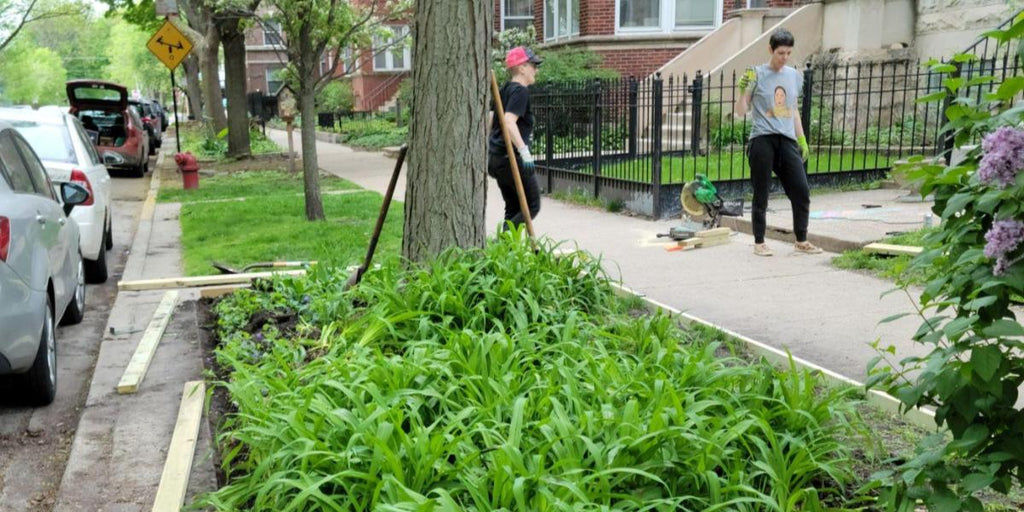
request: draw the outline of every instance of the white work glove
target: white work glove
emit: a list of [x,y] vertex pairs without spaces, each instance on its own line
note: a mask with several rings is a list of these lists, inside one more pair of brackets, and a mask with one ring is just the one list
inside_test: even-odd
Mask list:
[[535,169],[535,162],[533,157],[530,151],[528,146],[524,146],[518,150],[523,163],[524,168],[531,171]]

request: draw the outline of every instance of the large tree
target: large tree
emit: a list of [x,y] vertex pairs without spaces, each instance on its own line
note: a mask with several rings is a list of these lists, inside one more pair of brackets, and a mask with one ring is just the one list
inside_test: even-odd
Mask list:
[[46,105],[53,104],[65,104],[67,100],[64,84],[66,80],[66,73],[59,55],[47,48],[36,46],[31,39],[24,38],[10,45],[0,58],[0,83],[3,87],[3,100],[13,103]]
[[36,0],[0,0],[0,53],[4,50],[24,29],[33,23],[52,18],[73,15],[79,15],[85,12],[85,7],[80,3],[76,1]]
[[333,76],[342,59],[336,59],[331,70],[321,73],[320,64],[326,54],[340,55],[343,48],[349,45],[367,46],[372,33],[383,30],[383,24],[403,17],[408,11],[410,0],[368,0],[358,3],[347,0],[264,0],[269,13],[263,20],[265,29],[270,29],[269,19],[278,22],[284,33],[282,37],[290,73],[291,82],[295,84],[301,120],[301,138],[306,216],[308,220],[321,220],[325,218],[319,186],[319,170],[316,149],[316,95]]
[[245,35],[245,30],[251,23],[260,0],[238,0],[225,3],[215,12],[213,21],[218,31],[224,51],[225,90],[227,99],[228,145],[228,155],[238,158],[250,156],[251,152],[246,95],[247,81]]
[[413,90],[417,92],[412,111],[404,227],[403,256],[413,261],[424,260],[451,246],[470,247],[481,246],[485,239],[485,203],[486,165],[485,117],[488,110],[491,32],[493,25],[493,3],[489,0],[417,0],[415,10],[413,61]]

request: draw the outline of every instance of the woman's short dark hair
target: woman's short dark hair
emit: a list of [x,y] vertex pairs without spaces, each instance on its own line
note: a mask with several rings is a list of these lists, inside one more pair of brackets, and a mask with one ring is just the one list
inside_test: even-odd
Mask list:
[[783,46],[792,47],[795,45],[794,37],[791,32],[784,28],[780,28],[773,32],[770,38],[770,47],[773,51],[779,47]]

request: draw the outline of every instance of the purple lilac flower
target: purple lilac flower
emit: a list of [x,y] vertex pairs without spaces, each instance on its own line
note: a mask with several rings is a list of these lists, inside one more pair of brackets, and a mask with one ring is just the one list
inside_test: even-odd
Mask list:
[[993,226],[985,235],[986,242],[984,252],[987,257],[992,258],[1003,256],[1012,251],[1024,240],[1024,223],[1017,220],[1000,220],[994,222]]
[[984,137],[982,145],[984,154],[979,165],[978,177],[981,182],[987,184],[994,184],[1000,188],[1004,188],[1014,183],[1018,172],[1024,168],[1024,131],[1009,127],[1002,127]]

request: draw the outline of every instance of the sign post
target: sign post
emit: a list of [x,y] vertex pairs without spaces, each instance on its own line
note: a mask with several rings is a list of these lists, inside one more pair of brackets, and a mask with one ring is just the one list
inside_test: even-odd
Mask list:
[[150,39],[147,44],[147,48],[163,63],[169,68],[170,72],[177,148],[177,152],[181,153],[179,122],[175,78],[175,70],[189,53],[193,47],[192,43],[171,23],[169,17],[165,22]]

